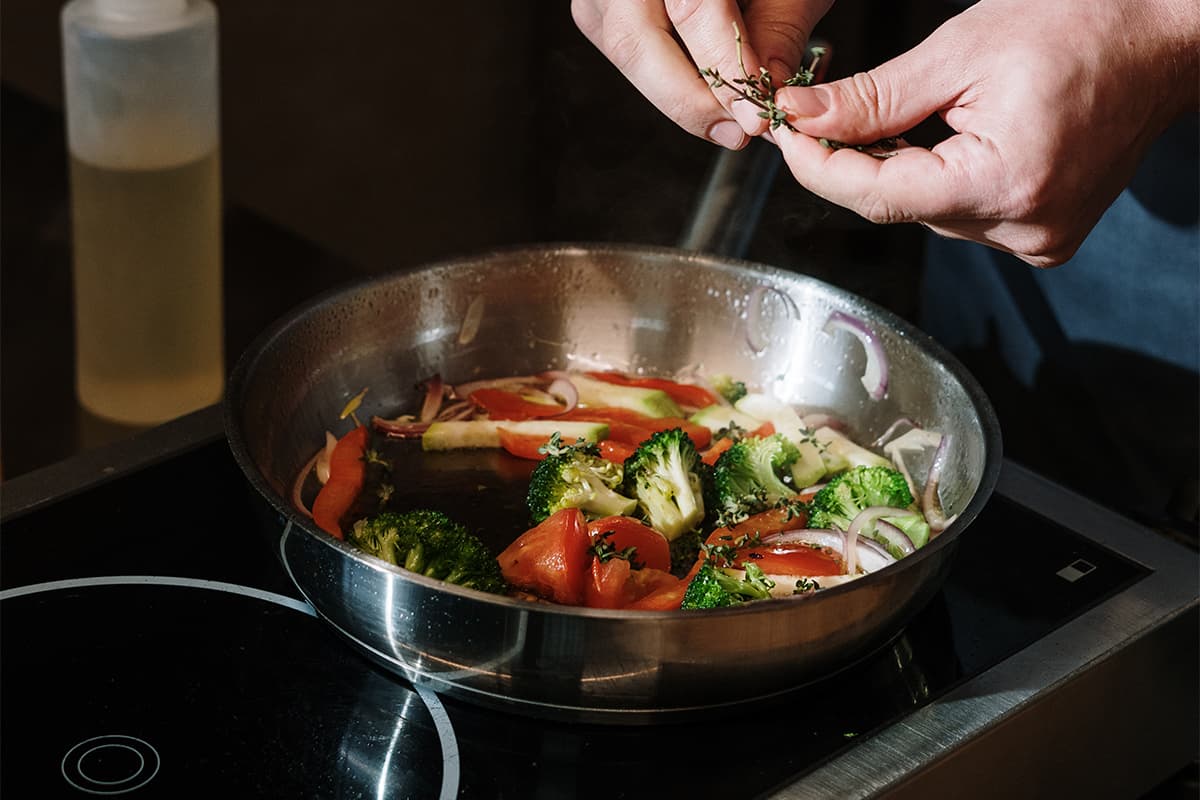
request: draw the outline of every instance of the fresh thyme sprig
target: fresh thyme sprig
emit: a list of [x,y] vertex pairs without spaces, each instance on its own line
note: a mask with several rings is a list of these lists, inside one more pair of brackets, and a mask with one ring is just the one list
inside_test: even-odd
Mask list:
[[[798,130],[788,122],[786,113],[775,104],[775,95],[778,88],[770,74],[764,67],[760,67],[758,75],[751,75],[745,65],[743,55],[743,40],[738,25],[734,21],[733,26],[738,65],[742,73],[741,77],[728,79],[721,75],[716,67],[700,69],[700,75],[708,81],[711,88],[729,88],[743,100],[759,108],[758,116],[769,121],[769,127],[773,131],[781,127],[793,132]],[[852,145],[823,137],[818,140],[822,146],[832,149],[853,149],[878,158],[889,158],[897,153],[900,142],[896,137],[888,137],[866,145]],[[827,49],[818,46],[808,49],[813,58],[807,68],[802,66],[794,75],[783,81],[783,86],[810,86],[814,82],[818,66]]]
[[[739,27],[735,21],[733,28],[738,62],[742,75],[731,79],[723,77],[717,68],[712,67],[700,70],[701,76],[708,80],[711,88],[727,87],[738,94],[740,98],[759,108],[758,116],[769,121],[771,130],[783,127],[794,132],[795,128],[787,121],[786,113],[775,104],[775,94],[778,89],[771,75],[764,67],[760,67],[758,75],[751,75],[745,65],[743,54],[743,42]],[[825,48],[815,47],[810,50],[814,57],[808,67],[801,69],[782,83],[786,86],[808,86],[814,81],[817,66],[825,53]]]

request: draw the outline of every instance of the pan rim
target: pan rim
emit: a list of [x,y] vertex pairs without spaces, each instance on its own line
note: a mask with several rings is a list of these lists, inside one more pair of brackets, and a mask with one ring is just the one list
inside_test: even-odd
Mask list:
[[512,245],[411,266],[349,282],[319,294],[282,315],[261,332],[239,356],[231,373],[222,409],[226,440],[238,465],[251,487],[295,528],[366,567],[432,591],[448,593],[468,600],[532,613],[601,619],[658,621],[694,617],[687,611],[610,610],[532,602],[469,589],[411,573],[367,554],[322,531],[270,486],[250,454],[239,413],[248,378],[259,359],[269,350],[269,345],[327,305],[396,281],[406,275],[455,269],[466,270],[501,257],[585,254],[591,256],[617,255],[668,258],[680,263],[698,263],[725,271],[750,271],[760,275],[809,282],[868,311],[903,336],[926,350],[962,387],[978,417],[984,440],[984,463],[977,488],[954,522],[928,545],[881,570],[802,598],[775,598],[730,608],[701,610],[703,614],[717,617],[754,616],[786,607],[802,608],[885,579],[900,564],[904,569],[933,557],[969,528],[993,493],[1002,465],[1002,434],[994,409],[975,377],[942,345],[918,327],[872,301],[817,278],[757,262],[672,247],[621,242],[552,242]]

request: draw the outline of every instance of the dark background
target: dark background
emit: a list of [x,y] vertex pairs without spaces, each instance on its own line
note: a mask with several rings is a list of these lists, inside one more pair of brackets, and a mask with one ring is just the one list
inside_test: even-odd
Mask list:
[[[374,274],[507,245],[553,241],[676,244],[719,149],[683,132],[651,106],[574,28],[567,1],[422,3],[358,2],[335,10],[328,4],[250,0],[218,3],[220,19],[227,357],[230,366],[256,334],[294,306],[326,289]],[[0,190],[0,459],[4,477],[13,477],[135,432],[91,418],[74,403],[67,158],[61,114],[60,4],[37,0],[6,0],[0,8],[0,78],[3,84]],[[815,276],[859,294],[916,323],[925,233],[916,225],[875,226],[808,193],[780,171],[745,257]],[[1005,434],[1005,455],[1121,511],[1196,539],[1195,463],[1176,511],[1138,509],[1103,473],[1079,467],[1102,462],[1088,455],[1065,461],[1074,444],[1097,439],[1071,408],[1072,386],[1055,388],[1059,406],[1017,384],[994,350],[959,354],[993,399]],[[900,0],[886,5],[838,2],[814,33],[833,45],[830,79],[869,68],[917,43],[962,5],[938,0]],[[939,128],[926,125],[908,137],[921,145],[937,140]],[[1198,419],[1180,433],[1195,442]]]
[[[678,241],[718,148],[684,133],[647,103],[573,27],[568,2],[356,3],[335,12],[328,3],[260,1],[219,2],[224,195],[226,200],[227,359],[231,365],[253,335],[290,308],[326,288],[369,275],[504,245],[550,241],[618,241],[671,245]],[[3,251],[0,449],[5,477],[12,477],[131,432],[91,418],[74,405],[69,203],[62,105],[59,5],[39,0],[6,0],[0,10],[0,77],[3,81]],[[908,318],[914,313],[922,233],[915,227],[878,228],[819,200],[780,174],[747,258],[811,273],[870,297]],[[830,78],[870,66],[920,40],[949,10],[932,3],[893,3],[883,26],[863,3],[842,3],[817,31],[835,45]]]

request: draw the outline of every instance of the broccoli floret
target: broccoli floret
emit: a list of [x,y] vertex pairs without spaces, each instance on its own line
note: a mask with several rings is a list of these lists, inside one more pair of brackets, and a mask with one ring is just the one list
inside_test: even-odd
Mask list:
[[703,483],[702,473],[706,468],[690,438],[679,427],[656,432],[641,444],[624,463],[623,493],[636,498],[638,507],[650,525],[663,534],[669,541],[673,541],[688,531],[695,530],[704,518]]
[[764,575],[761,569],[752,564],[745,565],[745,578],[738,578],[706,562],[698,571],[686,589],[681,605],[681,609],[700,609],[726,607],[740,604],[749,601],[769,598],[775,583]]
[[[917,547],[922,547],[929,540],[929,527],[923,516],[915,507],[915,501],[901,472],[882,466],[858,466],[850,469],[836,476],[815,495],[809,505],[809,526],[815,528],[835,528],[846,530],[856,515],[869,506],[886,506],[909,511],[880,518],[901,529]],[[886,539],[876,535],[874,531],[867,531],[868,535],[891,549]],[[898,558],[902,553],[892,552]]]
[[711,505],[718,513],[717,524],[726,527],[735,525],[753,514],[764,511],[796,496],[797,492],[780,477],[789,474],[791,466],[800,456],[797,446],[780,433],[765,437],[750,437],[742,438],[721,454],[714,466],[712,476]]
[[527,493],[527,503],[533,524],[537,524],[563,508],[578,508],[591,518],[630,514],[636,509],[637,501],[618,492],[624,477],[623,466],[600,457],[598,445],[581,441],[573,445],[562,446],[556,433],[545,450],[546,456],[533,471]]
[[711,380],[712,386],[728,403],[733,404],[747,395],[748,390],[744,382],[735,380],[730,376],[726,374],[714,375]]
[[503,593],[507,588],[497,561],[480,539],[439,511],[421,509],[401,513],[387,512],[358,521],[351,530],[350,541],[365,552],[410,571],[469,588],[495,593]]

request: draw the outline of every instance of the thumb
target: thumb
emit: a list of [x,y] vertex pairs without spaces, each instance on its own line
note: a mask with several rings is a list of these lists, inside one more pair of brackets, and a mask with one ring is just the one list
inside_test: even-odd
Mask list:
[[789,123],[803,134],[860,144],[902,134],[938,111],[950,105],[961,89],[945,84],[945,76],[960,75],[962,70],[950,68],[931,39],[872,70],[833,82],[810,87],[792,87],[780,89],[775,98],[778,106],[787,113]]

